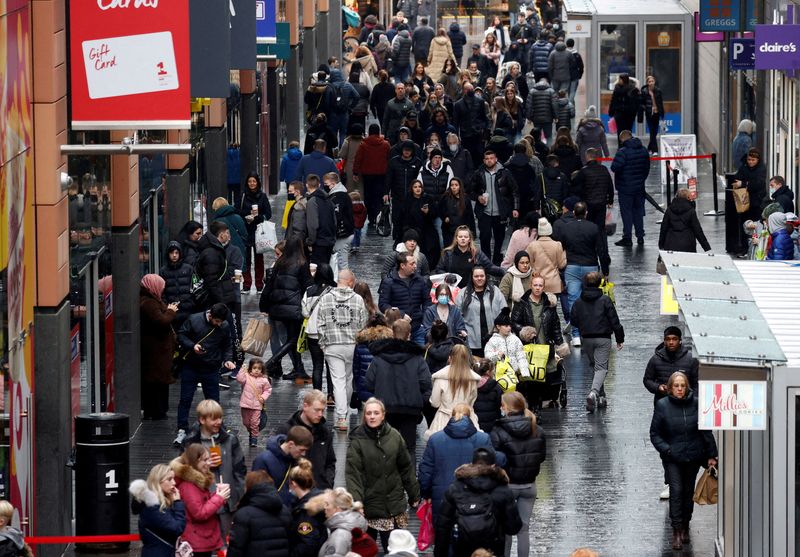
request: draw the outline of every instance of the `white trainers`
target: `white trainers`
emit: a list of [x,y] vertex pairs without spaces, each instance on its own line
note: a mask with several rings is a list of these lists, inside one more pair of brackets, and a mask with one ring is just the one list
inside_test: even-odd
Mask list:
[[571,345],[574,347],[580,347],[581,345],[581,341],[580,337],[576,336],[574,337],[573,337],[571,341]]
[[335,429],[339,431],[346,432],[349,430],[349,422],[348,418],[342,417],[343,418],[338,418],[336,421]]
[[183,429],[179,429],[173,443],[176,447],[181,447],[187,435],[185,430]]
[[659,498],[662,500],[668,500],[670,495],[670,489],[668,484],[664,484],[663,490],[660,494]]

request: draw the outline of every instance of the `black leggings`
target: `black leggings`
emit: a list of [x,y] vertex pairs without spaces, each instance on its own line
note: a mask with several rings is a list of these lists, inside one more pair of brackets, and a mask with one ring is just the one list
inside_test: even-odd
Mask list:
[[286,320],[273,318],[274,321],[280,322],[285,326],[287,333],[287,342],[282,346],[278,352],[273,354],[265,367],[273,365],[281,359],[284,355],[288,354],[292,362],[293,371],[297,373],[305,373],[301,355],[297,351],[297,342],[303,322],[299,320]]
[[372,528],[367,528],[367,534],[377,541],[380,536],[380,541],[382,546],[385,553],[388,552],[388,545],[389,537],[392,531],[378,531]]

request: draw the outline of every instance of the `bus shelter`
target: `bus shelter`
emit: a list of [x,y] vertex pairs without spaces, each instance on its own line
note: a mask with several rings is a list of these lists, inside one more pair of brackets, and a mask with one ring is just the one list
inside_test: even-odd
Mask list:
[[[800,266],[794,262],[733,260],[725,255],[661,252],[667,271],[663,290],[668,298],[672,287],[679,317],[685,322],[685,328],[700,362],[699,409],[699,428],[714,430],[720,454],[719,495],[715,554],[723,557],[800,556],[800,519],[798,490],[800,471],[800,324],[797,318],[800,305],[797,289],[800,284]],[[662,310],[670,305],[662,300]]]
[[[647,75],[653,75],[663,94],[666,132],[674,134],[694,133],[694,31],[692,15],[678,0],[648,0],[645,10],[640,0],[563,0],[562,15],[566,20],[567,36],[575,39],[577,49],[584,56],[586,70],[576,98],[576,110],[580,116],[588,105],[596,106],[604,124],[608,124],[608,109],[614,85],[620,74],[627,73],[644,86]],[[644,124],[638,124],[637,134],[645,133]]]

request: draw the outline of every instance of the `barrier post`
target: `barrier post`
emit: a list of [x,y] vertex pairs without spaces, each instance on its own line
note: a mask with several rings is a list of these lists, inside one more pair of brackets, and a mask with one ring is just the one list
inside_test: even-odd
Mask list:
[[680,172],[678,168],[674,168],[672,169],[673,175],[673,179],[674,191],[676,194],[679,188],[678,186],[679,184],[678,178]]
[[670,161],[665,159],[666,175],[666,201],[665,205],[668,207],[670,204],[672,195],[671,188],[672,173],[671,168]]
[[719,207],[718,192],[719,178],[717,174],[717,153],[711,153],[711,168],[713,184],[713,199],[714,209],[710,211],[705,212],[703,216],[720,216],[724,215],[724,210],[720,210]]

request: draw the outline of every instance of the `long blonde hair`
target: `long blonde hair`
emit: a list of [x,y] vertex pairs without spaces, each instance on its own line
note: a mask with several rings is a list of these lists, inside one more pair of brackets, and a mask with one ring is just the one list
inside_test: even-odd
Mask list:
[[[453,235],[453,239],[450,245],[442,251],[452,251],[456,249],[457,245],[457,236],[459,232],[464,231],[468,232],[470,237],[470,242],[468,248],[471,254],[470,261],[472,263],[477,263],[477,254],[478,250],[472,230],[466,225],[459,225],[456,229]],[[459,195],[464,195],[463,188],[463,182],[462,184],[462,193]],[[449,184],[448,189],[449,191]]]
[[473,381],[469,349],[463,345],[457,345],[452,348],[450,355],[449,362],[448,384],[451,394],[455,397],[460,390],[464,395],[468,394]]
[[507,414],[523,414],[531,420],[532,424],[532,437],[538,437],[537,422],[535,414],[529,410],[526,399],[521,393],[515,391],[511,391],[503,394],[501,398],[501,402],[506,408]]
[[146,483],[149,489],[157,495],[159,502],[159,509],[162,511],[171,506],[173,502],[172,497],[166,495],[160,485],[162,481],[166,480],[170,473],[174,473],[170,466],[166,464],[156,464],[150,471],[147,478]]

